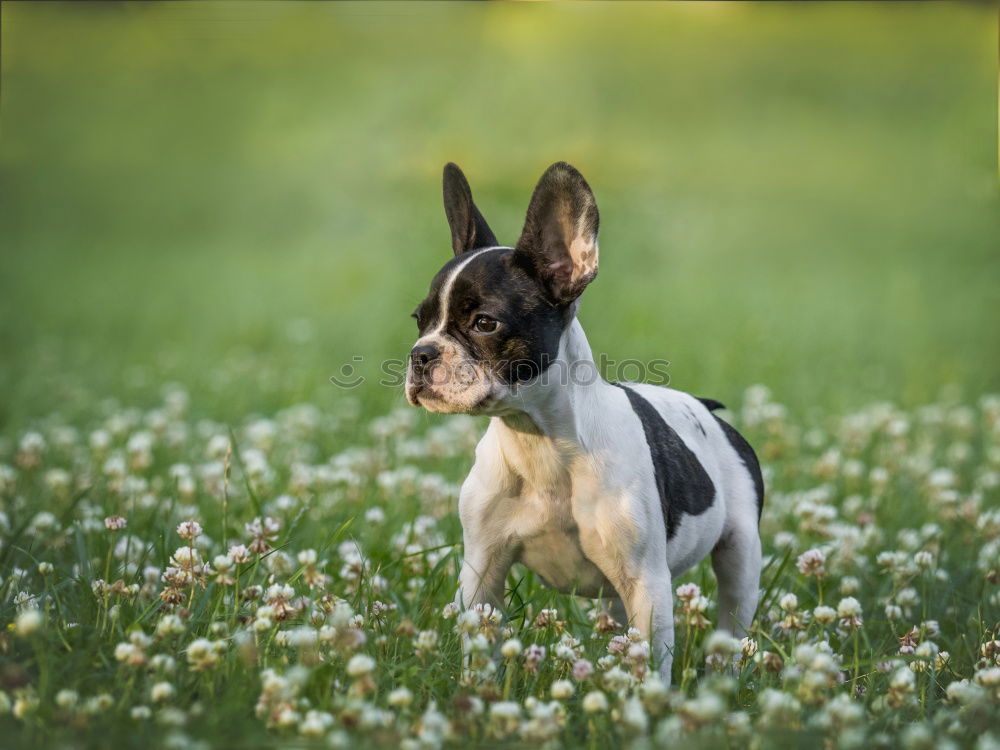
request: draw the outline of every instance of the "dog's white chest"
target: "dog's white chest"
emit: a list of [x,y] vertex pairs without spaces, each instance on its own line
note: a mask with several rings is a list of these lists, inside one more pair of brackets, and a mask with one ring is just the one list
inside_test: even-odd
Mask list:
[[576,593],[583,596],[614,595],[614,589],[597,566],[585,554],[582,547],[578,522],[573,515],[569,496],[557,498],[529,492],[521,498],[523,511],[514,520],[516,537],[520,540],[520,561],[543,579],[546,584],[565,593]]

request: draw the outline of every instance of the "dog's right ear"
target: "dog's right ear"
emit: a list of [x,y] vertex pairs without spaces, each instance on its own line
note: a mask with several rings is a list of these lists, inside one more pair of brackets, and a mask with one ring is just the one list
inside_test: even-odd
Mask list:
[[443,177],[443,193],[445,212],[451,231],[453,248],[456,255],[478,248],[497,246],[497,239],[474,203],[470,187],[462,171],[456,164],[450,162],[444,166]]

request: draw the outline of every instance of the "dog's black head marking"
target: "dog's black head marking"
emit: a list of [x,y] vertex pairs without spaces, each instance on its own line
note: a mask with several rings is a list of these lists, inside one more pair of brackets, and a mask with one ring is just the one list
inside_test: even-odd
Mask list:
[[455,256],[446,263],[432,281],[429,293],[414,312],[422,340],[444,335],[464,352],[466,359],[482,366],[501,382],[510,386],[538,376],[557,358],[560,337],[575,312],[574,302],[597,273],[597,235],[599,218],[595,199],[582,175],[570,165],[560,161],[548,168],[539,180],[528,207],[524,227],[516,247],[502,247],[473,200],[471,188],[460,167],[450,162],[443,170],[443,199]]

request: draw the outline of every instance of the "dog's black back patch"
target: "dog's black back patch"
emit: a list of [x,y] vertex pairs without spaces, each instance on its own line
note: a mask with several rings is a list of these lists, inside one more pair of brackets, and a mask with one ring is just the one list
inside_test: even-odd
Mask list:
[[728,423],[716,416],[716,420],[722,428],[728,440],[743,462],[750,474],[755,488],[759,520],[762,512],[764,497],[764,489],[762,473],[756,454],[752,448],[737,430]]
[[683,514],[698,515],[710,508],[714,502],[716,491],[713,482],[696,456],[649,402],[630,388],[620,383],[615,383],[625,392],[632,407],[642,424],[646,440],[650,451],[667,532],[667,540],[673,539]]

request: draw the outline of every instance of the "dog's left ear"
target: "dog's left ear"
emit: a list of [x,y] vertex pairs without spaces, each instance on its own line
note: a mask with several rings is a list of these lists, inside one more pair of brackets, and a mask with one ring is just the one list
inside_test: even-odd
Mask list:
[[497,239],[473,201],[471,189],[463,172],[456,164],[450,162],[444,166],[443,177],[443,197],[446,216],[451,230],[453,250],[456,255],[478,248],[497,246]]
[[557,304],[567,304],[575,300],[595,277],[598,270],[598,241],[599,214],[594,196],[583,176],[572,166],[564,162],[557,162],[548,168],[535,188],[527,213],[524,228],[516,247],[517,255],[527,261],[542,281],[551,300]]

